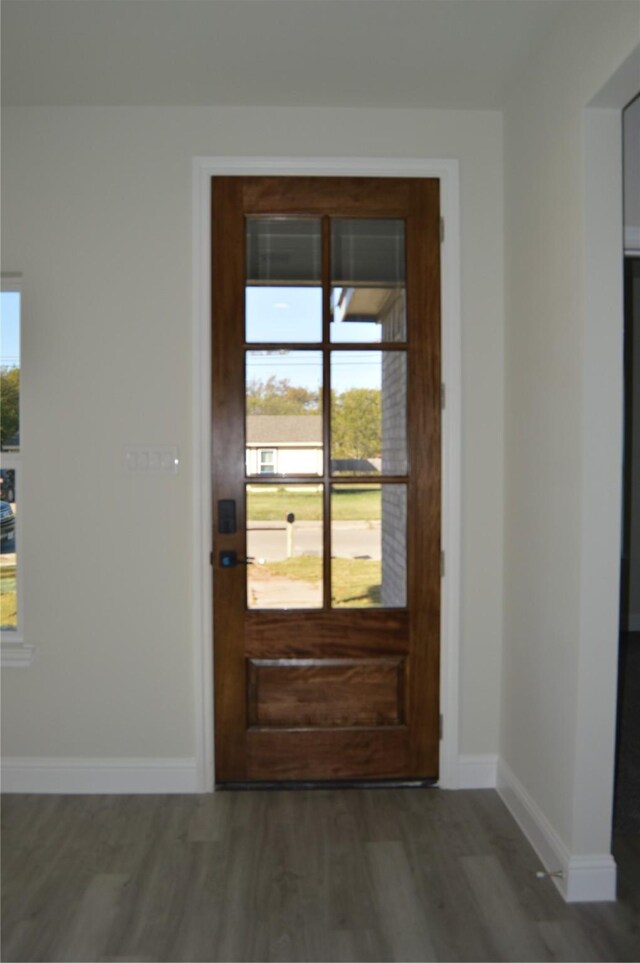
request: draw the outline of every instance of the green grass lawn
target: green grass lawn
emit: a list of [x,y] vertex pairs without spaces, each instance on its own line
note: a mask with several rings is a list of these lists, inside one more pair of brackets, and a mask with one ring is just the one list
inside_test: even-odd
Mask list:
[[[247,516],[250,521],[285,521],[287,513],[294,512],[297,521],[318,521],[322,519],[322,493],[310,490],[289,491],[279,487],[269,489],[265,486],[261,491],[247,491]],[[379,487],[367,488],[345,486],[332,494],[332,518],[336,520],[351,521],[351,520],[368,521],[379,520],[381,516],[381,492]]]
[[[333,603],[335,607],[368,607],[380,604],[381,572],[381,561],[340,558],[334,558],[332,561]],[[262,564],[255,573],[259,577],[259,571],[263,570],[271,574],[293,579],[299,579],[315,584],[322,579],[322,563],[320,558],[307,556],[299,556],[281,561]]]
[[16,580],[16,572],[15,565],[2,570],[0,574],[0,625],[4,628],[15,628],[17,624],[17,603]]

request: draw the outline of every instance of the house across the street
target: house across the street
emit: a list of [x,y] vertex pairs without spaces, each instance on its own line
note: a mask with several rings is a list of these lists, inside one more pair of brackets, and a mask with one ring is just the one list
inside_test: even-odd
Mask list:
[[[322,418],[317,415],[248,415],[246,427],[246,475],[323,475],[323,463]],[[332,459],[332,473],[371,474],[380,473],[382,459],[378,457]]]
[[248,415],[246,429],[246,463],[248,475],[281,475],[296,474],[321,475],[323,471],[322,422],[319,415]]

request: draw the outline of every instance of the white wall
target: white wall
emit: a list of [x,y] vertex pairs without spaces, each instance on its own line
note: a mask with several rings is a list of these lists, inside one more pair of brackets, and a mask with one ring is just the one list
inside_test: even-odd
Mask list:
[[[502,413],[503,409],[502,132],[499,113],[451,111],[153,108],[28,108],[3,111],[3,270],[24,271],[24,540],[27,637],[39,647],[32,667],[3,673],[4,753],[11,757],[191,757],[195,750],[190,504],[192,484],[191,391],[191,157],[213,155],[439,157],[460,159],[462,220],[463,460],[461,647],[461,753],[495,753],[498,745],[499,666],[502,625]],[[182,461],[179,475],[155,478],[131,477],[122,472],[124,444],[178,444]]]
[[539,821],[569,854],[609,853],[615,713],[620,509],[621,404],[621,306],[619,299],[622,247],[620,111],[585,111],[586,106],[638,43],[639,3],[611,3],[574,9],[568,4],[555,31],[526,71],[505,115],[505,365],[505,599],[501,755]]

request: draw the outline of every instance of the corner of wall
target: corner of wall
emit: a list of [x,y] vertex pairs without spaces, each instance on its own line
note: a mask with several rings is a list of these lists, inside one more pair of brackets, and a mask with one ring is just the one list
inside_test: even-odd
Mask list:
[[552,877],[561,894],[567,902],[616,901],[617,869],[613,857],[608,853],[598,853],[573,856],[531,795],[505,762],[499,758],[497,766],[497,790],[507,808],[538,856],[547,874]]

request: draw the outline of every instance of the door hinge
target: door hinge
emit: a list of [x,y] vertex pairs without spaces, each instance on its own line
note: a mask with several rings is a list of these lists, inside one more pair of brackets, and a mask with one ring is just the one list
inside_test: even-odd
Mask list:
[[441,550],[441,577],[444,577],[445,573],[445,552]]
[[209,558],[209,563],[212,567],[214,564],[214,555],[213,551],[210,551]]
[[445,239],[445,221],[443,217],[440,217],[440,239],[441,243],[443,243]]
[[442,739],[443,737],[443,716],[441,713],[439,716],[439,738]]
[[446,405],[446,390],[445,385],[443,382],[441,385],[440,397],[441,403],[441,410],[444,410]]

